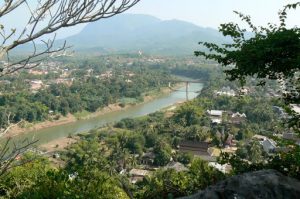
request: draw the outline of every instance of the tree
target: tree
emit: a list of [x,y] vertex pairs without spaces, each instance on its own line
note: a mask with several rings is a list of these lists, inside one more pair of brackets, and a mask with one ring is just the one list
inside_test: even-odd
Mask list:
[[[37,40],[44,36],[55,32],[60,29],[73,26],[84,23],[92,22],[114,16],[127,10],[139,2],[141,0],[40,0],[33,3],[32,1],[24,0],[5,0],[0,5],[0,19],[8,16],[17,13],[19,9],[27,9],[29,15],[27,21],[22,30],[13,29],[9,30],[2,24],[0,24],[0,34],[2,38],[0,52],[0,58],[6,60],[7,64],[0,67],[0,76],[12,73],[21,69],[28,69],[37,66],[48,57],[52,57],[66,55],[65,50],[69,48],[65,41],[58,49],[54,43],[56,35],[52,38],[46,41],[42,40],[46,47],[40,50],[36,44]],[[33,52],[29,55],[19,60],[11,60],[10,57],[11,51],[16,48],[31,43],[33,47]]]
[[170,162],[172,149],[171,148],[168,143],[161,141],[163,142],[157,143],[157,144],[154,148],[155,157],[154,160],[154,164],[160,166],[164,166]]
[[177,161],[182,163],[186,165],[187,165],[192,162],[192,161],[194,157],[192,153],[185,152],[181,152],[177,154]]
[[[256,27],[251,21],[251,17],[235,11],[235,12],[241,19],[247,23],[253,33],[252,37],[247,38],[247,30],[240,28],[238,24],[233,23],[221,24],[220,31],[223,35],[231,37],[232,43],[221,46],[213,43],[203,42],[199,43],[208,48],[209,52],[199,51],[194,52],[196,56],[203,56],[207,59],[211,59],[216,61],[226,67],[225,72],[229,80],[239,80],[244,85],[247,77],[257,77],[260,81],[257,85],[264,85],[267,79],[278,80],[284,89],[282,92],[285,100],[287,104],[294,103],[300,103],[300,78],[299,74],[300,70],[300,28],[296,26],[292,28],[287,28],[286,25],[287,13],[291,8],[295,9],[300,6],[300,2],[296,2],[298,3],[286,5],[283,10],[279,12],[279,25],[269,23],[267,27]],[[289,109],[289,111],[294,117],[289,123],[295,130],[300,132],[300,114],[297,115]]]
[[175,122],[177,123],[181,123],[184,126],[191,126],[191,125],[199,123],[200,118],[203,114],[204,111],[198,106],[195,105],[190,102],[180,107],[175,113],[173,117]]
[[[14,28],[10,30],[4,25],[0,23],[0,60],[7,63],[0,65],[0,77],[12,73],[21,69],[29,69],[39,65],[50,57],[53,57],[65,55],[68,48],[65,41],[60,47],[54,45],[56,34],[54,34],[53,38],[46,41],[42,39],[45,47],[40,49],[36,44],[36,40],[53,33],[60,29],[111,17],[127,10],[139,2],[141,0],[39,0],[35,2],[27,0],[5,0],[0,3],[0,19],[10,16],[17,13],[19,9],[27,9],[29,15],[27,21],[22,30],[17,30]],[[7,143],[0,148],[1,160],[0,159],[1,173],[5,171],[10,167],[16,156],[22,154],[37,141],[26,142],[23,146],[15,145],[10,149],[9,144]],[[24,56],[19,59],[11,59],[11,54],[12,50],[30,43],[33,49],[31,54]],[[0,136],[6,133],[10,126],[4,129],[0,129]],[[33,120],[35,116],[33,111],[29,116]],[[67,106],[63,113],[67,114],[69,107]],[[9,143],[12,140],[8,139]]]
[[203,141],[209,137],[209,132],[202,127],[198,125],[191,125],[193,126],[186,127],[185,130],[186,131],[184,137],[186,138],[184,139],[195,141]]
[[259,142],[257,141],[253,141],[255,142],[251,143],[249,151],[249,160],[254,163],[256,164],[257,163],[261,162],[263,158],[262,153],[262,148]]

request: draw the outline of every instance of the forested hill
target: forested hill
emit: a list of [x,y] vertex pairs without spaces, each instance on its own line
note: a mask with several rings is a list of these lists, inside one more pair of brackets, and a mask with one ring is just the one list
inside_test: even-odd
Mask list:
[[108,19],[93,23],[87,25],[79,34],[66,38],[69,44],[73,45],[76,50],[92,52],[109,53],[136,52],[141,51],[149,54],[180,55],[191,55],[197,49],[199,49],[198,42],[201,41],[215,42],[219,43],[225,40],[224,39],[217,30],[209,28],[203,28],[187,22],[175,20],[170,20],[164,21],[154,17],[146,15],[130,14],[122,14]]

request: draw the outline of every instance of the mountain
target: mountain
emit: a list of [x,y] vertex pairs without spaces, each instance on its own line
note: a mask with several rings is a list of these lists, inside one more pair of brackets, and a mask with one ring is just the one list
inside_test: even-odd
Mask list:
[[152,16],[136,14],[122,14],[114,17],[88,24],[79,34],[66,38],[68,44],[73,45],[76,51],[81,51],[107,53],[131,53],[141,51],[150,54],[177,55],[192,55],[195,50],[199,49],[198,41],[203,41],[222,43],[226,39],[216,30],[209,28],[203,28],[187,22],[176,20],[161,20]]

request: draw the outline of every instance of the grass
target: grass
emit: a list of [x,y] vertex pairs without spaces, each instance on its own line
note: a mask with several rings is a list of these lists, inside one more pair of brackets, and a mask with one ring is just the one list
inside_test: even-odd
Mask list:
[[90,115],[91,113],[85,110],[83,110],[83,111],[75,113],[74,116],[77,117],[75,118],[79,120],[84,118]]
[[122,98],[118,100],[118,103],[121,103],[125,105],[130,104],[134,104],[138,103],[138,100],[135,98]]

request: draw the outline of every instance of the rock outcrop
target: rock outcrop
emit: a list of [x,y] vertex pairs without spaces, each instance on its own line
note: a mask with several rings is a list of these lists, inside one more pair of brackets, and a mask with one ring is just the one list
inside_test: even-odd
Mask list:
[[248,173],[231,177],[212,186],[194,195],[187,197],[181,199],[201,199],[205,198],[214,199],[293,199],[300,198],[300,181],[286,176],[274,170],[263,170],[259,171]]

